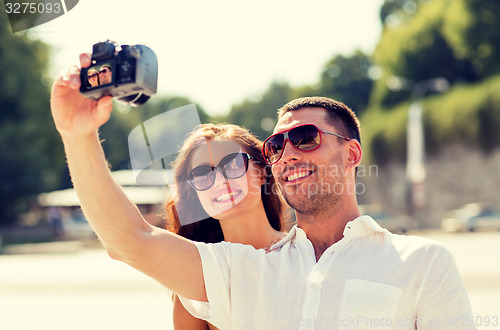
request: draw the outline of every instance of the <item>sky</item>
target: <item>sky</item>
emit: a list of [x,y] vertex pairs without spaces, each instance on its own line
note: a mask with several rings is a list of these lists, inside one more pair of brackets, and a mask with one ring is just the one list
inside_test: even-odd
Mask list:
[[30,30],[30,34],[40,38],[54,47],[51,66],[51,76],[78,62],[78,53],[86,51],[90,52],[94,43],[111,39],[120,44],[144,44],[153,49],[157,55],[159,64],[158,92],[162,94],[187,96],[201,106],[211,115],[227,114],[233,104],[241,102],[247,98],[256,98],[265,91],[273,80],[289,82],[293,86],[317,83],[322,69],[326,62],[336,54],[350,55],[357,49],[372,52],[380,37],[379,9],[384,0],[300,0],[256,0],[247,2],[224,0],[203,1],[199,0],[167,1],[143,0],[139,1],[123,0],[80,0],[77,6],[61,17]]

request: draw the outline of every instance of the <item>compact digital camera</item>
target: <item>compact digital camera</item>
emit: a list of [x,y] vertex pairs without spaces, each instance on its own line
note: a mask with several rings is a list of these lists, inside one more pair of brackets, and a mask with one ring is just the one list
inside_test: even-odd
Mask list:
[[87,97],[96,100],[105,95],[110,95],[120,101],[136,106],[144,104],[151,95],[155,94],[157,89],[158,63],[156,55],[149,47],[142,45],[125,45],[119,46],[113,41],[107,40],[107,41],[94,44],[92,54],[92,64],[87,68],[81,68],[81,83],[80,92]]

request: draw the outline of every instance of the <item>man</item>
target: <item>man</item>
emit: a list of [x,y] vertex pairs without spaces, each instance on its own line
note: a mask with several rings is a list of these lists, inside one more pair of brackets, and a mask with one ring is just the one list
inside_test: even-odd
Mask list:
[[[73,67],[54,82],[51,97],[51,108],[56,127],[62,138],[73,183],[86,217],[112,258],[123,261],[153,278],[180,296],[187,309],[196,316],[206,319],[220,329],[395,329],[456,329],[453,318],[467,319],[471,314],[468,298],[452,258],[447,250],[437,243],[428,240],[394,235],[381,228],[369,217],[359,215],[354,188],[356,168],[362,157],[357,120],[349,109],[341,103],[322,98],[308,98],[291,102],[283,108],[274,135],[266,141],[265,153],[284,197],[297,211],[297,226],[267,254],[250,246],[228,243],[206,244],[193,242],[148,224],[112,178],[103,153],[97,131],[109,118],[112,108],[111,97],[105,96],[97,102],[83,97],[79,92],[80,79],[79,69]],[[91,54],[82,54],[80,60],[83,67],[90,66]],[[460,329],[475,329],[466,323]]]
[[[197,244],[202,260],[208,304],[194,303],[184,299],[184,304],[195,316],[202,317],[223,328],[284,329],[292,328],[325,329],[383,329],[402,328],[406,329],[453,328],[450,315],[464,319],[472,315],[467,295],[451,255],[445,248],[435,242],[421,238],[394,235],[383,229],[368,216],[361,216],[357,203],[355,189],[355,170],[361,161],[362,151],[359,141],[359,122],[353,112],[344,104],[326,98],[312,97],[292,101],[279,110],[279,120],[272,136],[264,142],[264,156],[272,166],[272,172],[286,201],[296,212],[297,224],[283,240],[274,246],[268,255],[258,254],[243,246],[233,246],[229,244],[207,245]],[[474,329],[473,323],[459,325],[464,329]]]
[[112,71],[111,66],[107,65],[102,65],[99,72],[99,77],[100,85],[103,85],[108,84],[112,82]]

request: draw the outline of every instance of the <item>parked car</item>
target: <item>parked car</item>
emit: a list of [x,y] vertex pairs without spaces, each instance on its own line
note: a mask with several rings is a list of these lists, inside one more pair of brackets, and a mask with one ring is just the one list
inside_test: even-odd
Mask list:
[[500,212],[498,209],[479,203],[472,203],[464,205],[462,208],[448,212],[443,218],[441,223],[441,227],[444,231],[451,232],[472,231],[491,230],[500,230]]
[[388,212],[383,210],[381,206],[377,205],[361,205],[360,209],[362,213],[371,216],[380,226],[389,230],[390,232],[400,234],[404,234],[412,230],[417,229],[417,226],[413,218],[403,214],[396,214]]

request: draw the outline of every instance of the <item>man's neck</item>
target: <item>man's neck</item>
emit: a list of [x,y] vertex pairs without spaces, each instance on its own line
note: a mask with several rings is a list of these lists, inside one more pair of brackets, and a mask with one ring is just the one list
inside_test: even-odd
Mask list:
[[342,210],[332,210],[332,212],[324,212],[321,214],[311,215],[297,214],[297,226],[306,232],[307,237],[311,242],[315,250],[316,260],[318,260],[324,252],[328,248],[342,239],[344,230],[347,223],[362,215],[356,205],[356,207],[353,207]]

